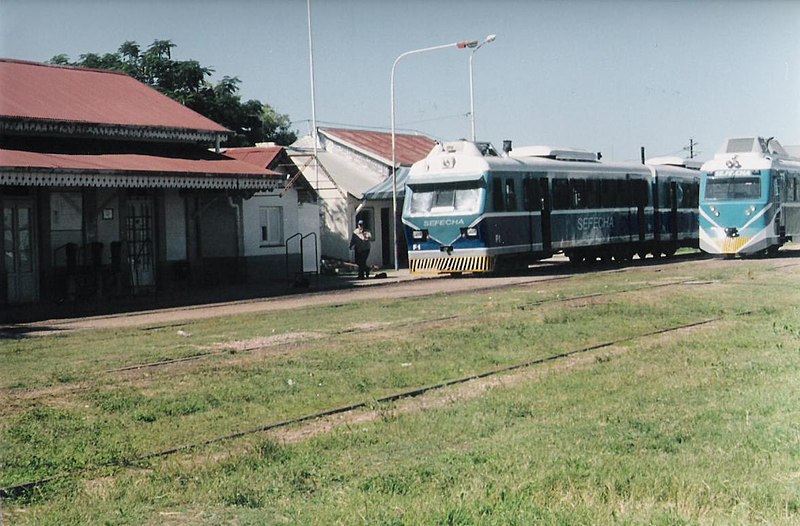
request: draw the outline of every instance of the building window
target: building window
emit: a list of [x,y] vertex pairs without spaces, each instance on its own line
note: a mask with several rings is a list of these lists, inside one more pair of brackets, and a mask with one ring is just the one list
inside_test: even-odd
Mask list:
[[283,231],[283,218],[282,207],[260,207],[260,236],[261,246],[280,246],[284,244]]

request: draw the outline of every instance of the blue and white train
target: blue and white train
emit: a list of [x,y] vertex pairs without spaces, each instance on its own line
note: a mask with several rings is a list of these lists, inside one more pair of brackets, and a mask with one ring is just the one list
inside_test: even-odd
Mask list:
[[800,234],[800,158],[791,157],[775,138],[750,137],[728,139],[719,153],[711,160],[703,163],[700,194],[700,248],[707,253],[728,256],[748,256],[774,253],[787,241]]
[[671,255],[680,247],[698,247],[697,211],[700,173],[696,170],[666,164],[600,163],[596,154],[584,151],[543,147],[508,148],[501,156],[489,144],[457,141],[437,145],[426,158],[413,165],[408,176],[402,217],[408,246],[410,272],[415,273],[481,273],[530,263],[563,252],[573,263],[599,259],[625,261],[635,257]]

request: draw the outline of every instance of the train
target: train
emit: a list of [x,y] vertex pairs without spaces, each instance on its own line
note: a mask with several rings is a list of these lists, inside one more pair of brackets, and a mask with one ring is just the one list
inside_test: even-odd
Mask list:
[[412,274],[474,274],[499,272],[528,265],[562,252],[573,264],[602,260],[628,261],[635,258],[670,256],[681,247],[698,248],[698,206],[700,171],[684,167],[683,162],[667,159],[642,164],[636,163],[601,162],[599,154],[583,150],[542,146],[513,147],[506,140],[501,154],[490,144],[462,140],[437,144],[425,158],[412,165],[407,178],[401,219],[408,246],[409,268]]
[[701,166],[699,235],[701,251],[725,257],[742,257],[775,254],[782,245],[794,237],[800,239],[800,158],[789,155],[776,139],[759,137],[729,138],[717,154]]

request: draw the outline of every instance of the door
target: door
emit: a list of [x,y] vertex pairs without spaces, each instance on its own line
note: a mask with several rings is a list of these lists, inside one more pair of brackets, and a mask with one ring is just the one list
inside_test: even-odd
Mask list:
[[674,242],[678,240],[678,228],[679,224],[678,207],[678,184],[674,181],[670,181],[669,191],[670,221],[670,230],[671,240]]
[[35,238],[34,211],[34,205],[32,201],[7,201],[3,203],[3,241],[4,261],[6,276],[7,300],[9,304],[35,302],[38,298],[37,259]]
[[131,274],[131,282],[135,293],[139,290],[155,286],[153,228],[153,203],[151,199],[139,199],[130,199],[127,204],[126,231],[126,237],[128,253],[128,263]]

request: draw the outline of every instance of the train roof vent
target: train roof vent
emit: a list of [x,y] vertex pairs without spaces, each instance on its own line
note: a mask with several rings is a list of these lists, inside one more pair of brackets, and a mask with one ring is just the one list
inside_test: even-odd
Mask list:
[[664,157],[655,157],[646,160],[645,164],[652,166],[670,166],[683,167],[689,169],[694,169],[698,170],[703,162],[692,159],[686,159],[675,156],[666,156]]
[[538,157],[569,161],[597,162],[597,153],[571,148],[559,148],[547,146],[525,146],[523,147],[518,147],[509,152],[509,156],[513,158]]
[[457,141],[452,141],[444,142],[434,148],[431,154],[442,153],[451,153],[449,154],[459,153],[477,156],[482,156],[484,155],[479,145],[480,143],[476,144],[465,140],[461,140]]
[[767,155],[771,154],[781,156],[787,156],[786,152],[779,142],[773,137],[768,138],[758,137],[748,137],[744,138],[728,138],[719,153],[755,153]]
[[786,150],[787,154],[790,158],[796,159],[800,159],[800,145],[787,145],[783,148]]

